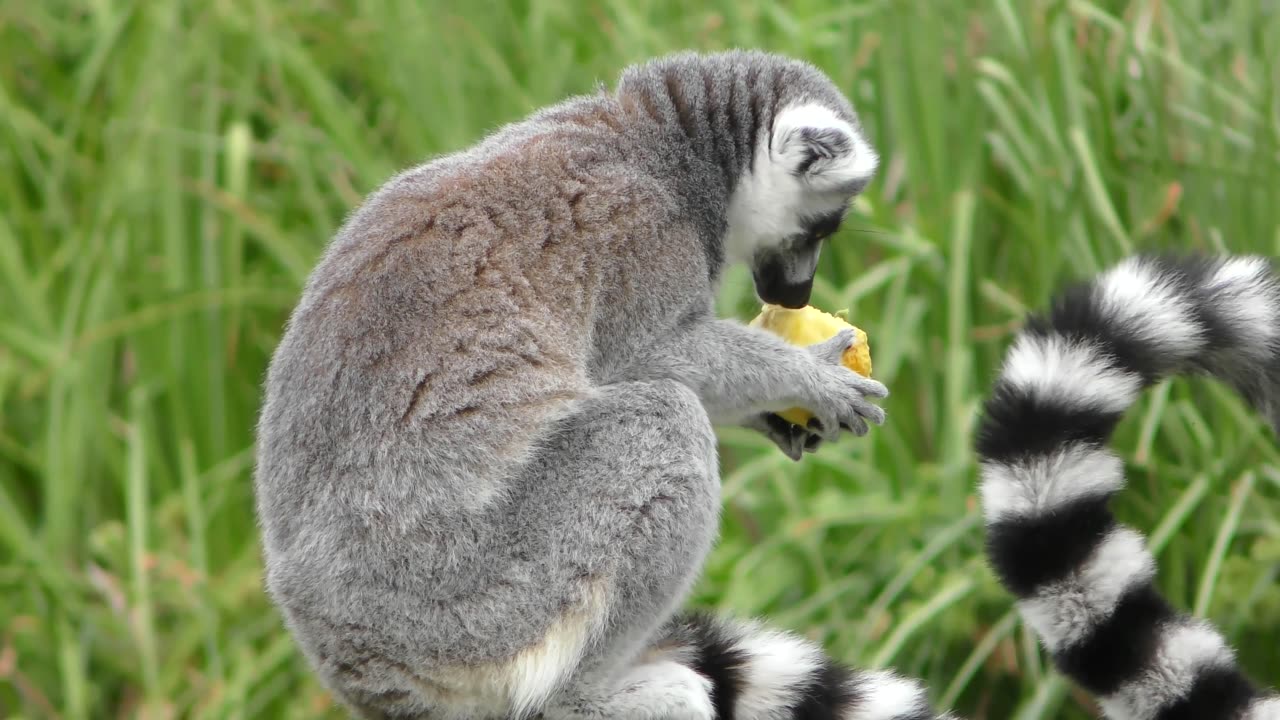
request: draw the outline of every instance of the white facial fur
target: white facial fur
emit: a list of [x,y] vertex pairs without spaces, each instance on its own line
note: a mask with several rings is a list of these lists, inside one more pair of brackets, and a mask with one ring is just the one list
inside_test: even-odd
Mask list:
[[[824,105],[802,104],[784,108],[777,117],[766,143],[762,137],[755,151],[754,168],[740,182],[730,202],[725,254],[730,262],[747,262],[759,250],[778,246],[786,238],[802,231],[801,219],[830,213],[846,206],[852,197],[851,189],[864,184],[873,176],[878,166],[878,155],[864,137]],[[847,149],[831,157],[818,159],[803,174],[796,171],[809,155],[809,144],[801,131],[807,129],[833,129],[847,137]]]

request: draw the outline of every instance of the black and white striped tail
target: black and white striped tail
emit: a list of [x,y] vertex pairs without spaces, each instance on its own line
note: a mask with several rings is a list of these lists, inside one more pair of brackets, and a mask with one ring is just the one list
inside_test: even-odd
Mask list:
[[1116,522],[1107,503],[1124,485],[1123,462],[1105,447],[1115,426],[1142,390],[1175,373],[1208,374],[1233,385],[1278,429],[1280,422],[1280,284],[1269,262],[1260,257],[1170,258],[1144,255],[1127,259],[1089,283],[1062,293],[1047,315],[1032,318],[1007,355],[978,431],[982,502],[986,522],[988,557],[1004,586],[1017,596],[1020,614],[1052,654],[1059,669],[1097,697],[1110,720],[1280,720],[1280,697],[1258,690],[1239,669],[1232,650],[1212,625],[1171,608],[1152,583],[1157,569],[1141,534]]
[[954,720],[953,716],[931,711],[924,688],[919,682],[888,671],[857,671],[834,662],[816,645],[796,635],[748,622],[695,613],[679,617],[671,626],[664,650],[711,681],[716,720]]

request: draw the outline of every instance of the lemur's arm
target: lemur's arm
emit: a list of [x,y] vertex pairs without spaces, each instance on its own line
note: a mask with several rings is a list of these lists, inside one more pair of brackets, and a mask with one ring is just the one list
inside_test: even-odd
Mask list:
[[888,391],[884,384],[849,371],[840,364],[841,353],[855,341],[854,332],[846,330],[826,342],[800,349],[765,331],[730,320],[703,318],[688,323],[642,355],[632,366],[627,379],[676,379],[696,392],[714,423],[735,424],[762,430],[787,452],[794,439],[788,434],[784,439],[781,428],[760,416],[792,407],[804,407],[812,412],[816,420],[812,431],[825,440],[845,428],[859,435],[867,433],[867,423],[882,424],[886,414],[869,399],[887,397]]

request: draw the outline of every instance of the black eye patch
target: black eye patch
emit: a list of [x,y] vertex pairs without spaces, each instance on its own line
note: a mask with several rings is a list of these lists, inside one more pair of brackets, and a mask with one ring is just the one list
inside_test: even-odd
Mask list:
[[838,211],[811,218],[806,218],[804,222],[805,232],[809,237],[819,241],[833,234],[839,229],[844,217],[844,211]]

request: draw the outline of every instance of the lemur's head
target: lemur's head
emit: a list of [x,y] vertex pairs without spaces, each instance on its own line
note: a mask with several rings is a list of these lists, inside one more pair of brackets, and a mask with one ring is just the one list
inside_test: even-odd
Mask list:
[[683,51],[628,68],[620,78],[618,94],[641,117],[671,130],[671,138],[685,138],[706,166],[725,169],[730,192],[722,245],[716,248],[720,261],[746,263],[753,269],[757,294],[766,302],[798,309],[808,303],[822,241],[837,230],[853,198],[867,185],[878,167],[878,157],[864,136],[852,104],[824,72],[811,64],[787,56],[755,50],[735,50],[706,54]]
[[752,270],[756,291],[762,301],[790,308],[803,308],[809,301],[819,255],[824,240],[838,230],[851,203],[873,177],[878,165],[878,156],[862,134],[859,124],[846,100],[827,84],[819,93],[782,100],[770,126],[762,128],[750,170],[741,179],[731,198],[725,247],[727,260],[748,263]]

